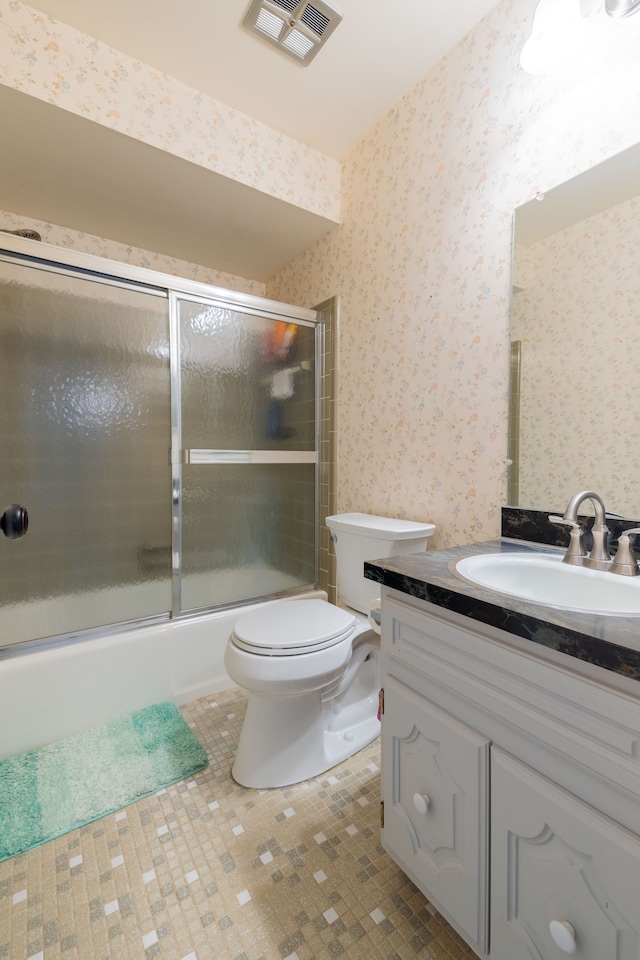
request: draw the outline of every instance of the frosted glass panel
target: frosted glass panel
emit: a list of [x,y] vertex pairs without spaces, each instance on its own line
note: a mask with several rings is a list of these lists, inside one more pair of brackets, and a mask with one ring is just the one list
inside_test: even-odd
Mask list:
[[315,328],[252,315],[217,305],[180,301],[183,437],[183,448],[313,450],[315,446],[315,385],[314,378]]
[[184,610],[260,597],[315,583],[315,466],[308,464],[227,464],[223,465],[187,465],[183,471],[183,547],[182,606]]
[[13,542],[0,535],[0,641],[3,645],[85,629],[169,611],[171,602],[171,508],[168,301],[163,298],[86,279],[0,263],[0,387],[1,417],[0,511],[13,502],[26,505],[31,525],[25,538]]
[[[75,633],[161,614],[172,614],[281,593],[316,583],[316,327],[275,319],[188,298],[176,298],[177,313],[169,318],[169,297],[87,275],[50,271],[23,264],[0,262],[0,443],[0,512],[13,503],[25,505],[30,517],[28,535],[16,541],[0,536],[0,646]],[[180,347],[180,376],[171,381],[169,323]],[[191,452],[216,453],[219,462],[188,462]],[[181,447],[171,455],[172,423]],[[172,474],[179,496],[172,500]],[[179,559],[172,578],[172,555]]]

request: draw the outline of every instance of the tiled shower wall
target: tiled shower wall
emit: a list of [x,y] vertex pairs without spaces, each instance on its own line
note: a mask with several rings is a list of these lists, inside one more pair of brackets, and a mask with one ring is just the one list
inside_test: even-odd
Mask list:
[[320,507],[319,584],[326,591],[331,602],[337,602],[337,580],[335,552],[329,538],[330,534],[324,519],[337,512],[338,427],[338,406],[337,402],[338,378],[339,301],[335,296],[315,307],[324,321],[324,369],[321,384],[321,434],[319,451],[321,464],[320,469]]

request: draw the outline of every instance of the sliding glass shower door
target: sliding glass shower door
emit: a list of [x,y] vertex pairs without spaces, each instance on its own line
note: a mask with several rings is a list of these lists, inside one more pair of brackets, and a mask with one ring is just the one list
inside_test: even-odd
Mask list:
[[0,647],[168,612],[171,604],[171,525],[169,315],[167,292],[107,282],[5,261],[0,270],[0,514],[16,503],[26,508],[29,524],[26,536],[13,540],[0,535]]
[[291,321],[193,298],[175,298],[175,356],[180,358],[175,372],[180,383],[181,421],[174,411],[175,436],[174,487],[182,490],[181,547],[173,556],[181,560],[180,569],[174,571],[174,583],[180,595],[173,600],[184,611],[267,596],[316,583],[316,326],[302,321]]
[[62,255],[60,263],[0,250],[0,511],[0,657],[30,641],[61,639],[152,618],[176,616],[316,586],[318,379],[322,326],[273,303],[218,291],[200,296],[203,285],[162,285],[173,278],[123,267],[124,276],[103,272],[99,258]]

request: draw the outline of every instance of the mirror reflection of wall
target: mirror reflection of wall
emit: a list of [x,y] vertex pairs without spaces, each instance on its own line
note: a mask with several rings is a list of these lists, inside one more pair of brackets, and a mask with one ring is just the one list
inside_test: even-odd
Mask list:
[[608,510],[626,516],[640,516],[640,144],[515,211],[512,305],[512,342],[520,342],[519,395],[512,398],[509,436],[511,465],[509,483],[510,504],[532,509],[563,510],[571,496],[581,489],[596,489],[603,497]]

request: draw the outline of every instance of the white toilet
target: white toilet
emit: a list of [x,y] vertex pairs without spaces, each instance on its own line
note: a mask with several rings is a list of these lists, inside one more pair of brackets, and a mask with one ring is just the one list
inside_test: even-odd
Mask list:
[[363,576],[364,561],[423,551],[436,526],[355,513],[327,517],[336,551],[338,590],[346,609],[319,599],[290,600],[255,609],[239,618],[225,650],[225,667],[231,679],[249,693],[247,709],[232,773],[235,780],[246,787],[267,788],[292,784],[317,776],[361,749],[379,734],[378,706],[380,637],[367,618],[370,608],[379,597],[379,585]]

